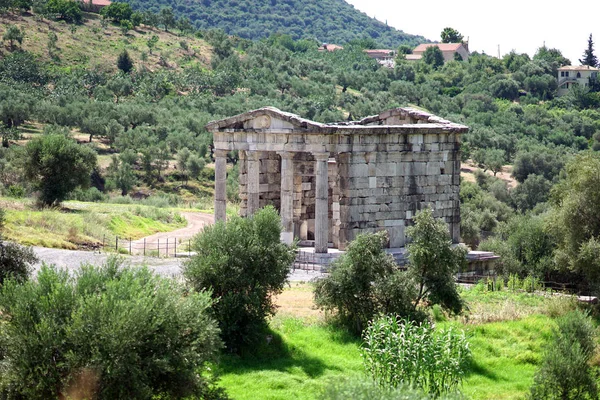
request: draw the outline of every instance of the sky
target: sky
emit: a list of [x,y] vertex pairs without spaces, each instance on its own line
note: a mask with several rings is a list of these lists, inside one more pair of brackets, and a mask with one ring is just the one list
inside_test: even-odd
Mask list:
[[565,57],[571,60],[572,65],[578,65],[586,48],[589,35],[593,33],[595,53],[600,59],[600,1],[596,0],[565,1],[513,0],[493,1],[449,0],[427,0],[419,2],[413,2],[397,0],[345,0],[356,8],[375,18],[407,33],[420,35],[435,41],[440,41],[440,33],[446,27],[451,27],[459,31],[465,38],[469,38],[469,50],[497,56],[499,45],[501,56],[513,50],[519,53],[527,53],[531,58],[544,43],[547,47],[559,49]]

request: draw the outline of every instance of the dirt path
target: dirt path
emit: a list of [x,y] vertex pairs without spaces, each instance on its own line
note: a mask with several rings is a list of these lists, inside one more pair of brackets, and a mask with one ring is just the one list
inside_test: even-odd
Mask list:
[[147,251],[151,251],[159,246],[160,246],[161,250],[165,249],[165,244],[172,243],[171,248],[172,250],[175,243],[180,244],[187,241],[200,232],[204,226],[214,224],[214,216],[215,215],[197,212],[181,212],[181,215],[187,220],[188,224],[186,227],[169,232],[161,232],[136,240],[132,242],[132,254],[142,254],[144,250],[144,243],[145,241]]

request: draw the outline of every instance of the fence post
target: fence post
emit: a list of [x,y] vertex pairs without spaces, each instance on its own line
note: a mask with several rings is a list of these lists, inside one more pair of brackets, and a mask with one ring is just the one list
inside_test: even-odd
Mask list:
[[157,245],[158,257],[160,257],[160,239],[157,239]]
[[143,254],[145,257],[146,247],[146,238],[144,238],[143,247]]
[[169,253],[168,255],[169,249],[169,238],[167,238],[166,249],[166,257],[169,257]]
[[174,248],[174,257],[177,257],[177,238],[175,239]]
[[129,254],[132,255],[132,240],[130,236],[129,250]]
[[115,249],[118,254],[118,236],[116,236],[115,239]]

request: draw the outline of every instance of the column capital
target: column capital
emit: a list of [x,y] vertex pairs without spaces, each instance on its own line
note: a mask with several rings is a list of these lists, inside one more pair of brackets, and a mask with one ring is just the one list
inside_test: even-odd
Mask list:
[[327,152],[314,152],[313,155],[317,161],[327,161],[329,158],[329,153]]
[[294,155],[295,157],[296,152],[290,151],[278,151],[277,154],[283,159],[293,159]]
[[227,157],[227,155],[229,151],[225,149],[214,149],[214,153],[215,157]]
[[260,159],[261,151],[255,150],[246,150],[246,156],[248,160],[253,161],[259,161]]

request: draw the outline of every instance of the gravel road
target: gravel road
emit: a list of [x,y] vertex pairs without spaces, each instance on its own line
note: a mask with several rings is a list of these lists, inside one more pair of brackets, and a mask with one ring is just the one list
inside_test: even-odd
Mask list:
[[[87,263],[97,265],[102,264],[110,256],[105,253],[71,250],[54,249],[38,247],[32,247],[40,261],[35,266],[36,272],[43,262],[71,270],[75,270],[82,264]],[[165,258],[147,257],[135,255],[133,256],[122,256],[126,264],[134,266],[141,266],[145,265],[155,272],[161,275],[171,277],[180,276],[182,263],[187,259],[183,258]],[[289,280],[294,282],[305,281],[321,278],[324,274],[320,272],[304,270],[294,270],[290,272]]]

